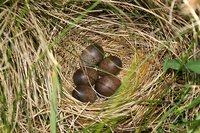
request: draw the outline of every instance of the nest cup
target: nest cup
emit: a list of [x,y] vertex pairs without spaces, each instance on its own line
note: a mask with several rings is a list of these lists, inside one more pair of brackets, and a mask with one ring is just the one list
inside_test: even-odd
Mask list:
[[[114,29],[112,24],[109,26],[105,23],[97,20],[92,22],[92,25],[101,25],[101,28],[105,30],[112,29],[111,31],[106,34],[102,33],[95,33],[100,29],[96,29],[92,32],[93,31],[82,30],[78,28],[73,29],[63,40],[60,44],[56,46],[55,53],[56,57],[58,61],[61,66],[61,72],[63,83],[63,90],[66,94],[63,98],[62,104],[65,113],[70,115],[72,111],[76,117],[81,111],[81,115],[77,117],[75,124],[80,123],[84,124],[85,126],[89,125],[91,121],[97,121],[99,122],[107,118],[113,119],[119,116],[122,116],[131,113],[125,107],[126,104],[133,104],[132,110],[135,114],[134,120],[140,123],[141,119],[141,114],[137,111],[141,109],[146,110],[148,109],[143,106],[134,105],[133,100],[141,100],[145,97],[147,99],[154,95],[154,90],[149,90],[148,86],[153,84],[152,80],[160,74],[160,69],[155,70],[156,67],[160,65],[160,60],[156,57],[149,59],[142,63],[142,62],[147,56],[150,53],[160,45],[159,43],[148,37],[148,35],[141,34],[137,34],[134,28],[129,28],[129,30],[118,25]],[[107,99],[105,98],[98,98],[95,102],[91,104],[83,103],[77,100],[71,96],[71,92],[76,88],[72,80],[73,75],[76,70],[81,67],[84,69],[84,66],[81,61],[79,56],[84,49],[91,44],[97,44],[103,47],[105,53],[105,57],[112,55],[119,57],[122,61],[123,66],[121,72],[117,76],[122,82],[122,86],[117,90],[115,94]],[[138,64],[142,64],[140,68],[136,68]],[[116,35],[110,34],[115,30]],[[132,40],[134,36],[131,34],[135,34],[134,37],[136,42]],[[124,110],[124,115],[120,112]],[[99,120],[96,120],[98,116]],[[113,112],[111,111],[116,110]]]

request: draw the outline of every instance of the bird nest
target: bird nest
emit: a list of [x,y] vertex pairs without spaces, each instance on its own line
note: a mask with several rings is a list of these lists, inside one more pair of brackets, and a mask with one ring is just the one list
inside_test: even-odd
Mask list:
[[[153,130],[158,123],[160,117],[168,106],[170,102],[174,103],[168,91],[175,73],[164,73],[162,68],[165,57],[177,57],[189,47],[190,35],[186,35],[184,40],[180,38],[170,39],[180,32],[180,27],[187,25],[187,22],[179,16],[175,14],[173,23],[168,22],[169,5],[156,1],[133,3],[114,1],[109,2],[105,1],[96,5],[92,1],[65,3],[65,8],[49,1],[42,2],[29,3],[17,2],[14,4],[6,4],[2,9],[1,20],[5,25],[2,30],[1,35],[2,46],[0,52],[1,64],[2,65],[0,87],[4,88],[0,94],[5,96],[6,106],[6,114],[2,113],[1,115],[6,117],[7,122],[13,123],[11,131],[26,131],[49,132],[50,128],[50,111],[52,94],[53,88],[57,88],[56,93],[57,130],[60,132],[71,131],[94,131],[93,129],[104,131],[114,131],[118,132],[133,131],[144,126],[143,130],[148,131]],[[72,97],[71,93],[75,87],[72,78],[73,74],[81,66],[80,55],[85,48],[92,44],[97,44],[103,47],[106,55],[115,55],[121,59],[123,65],[122,70],[118,76],[121,79],[122,83],[113,96],[107,98],[100,97],[93,103],[83,103]],[[59,87],[55,87],[53,83],[56,73],[59,78]],[[165,125],[171,122],[170,120],[163,124],[163,129],[168,129]],[[13,7],[9,10],[8,5]],[[3,19],[8,20],[13,21],[3,21]],[[167,102],[158,102],[162,100]],[[144,125],[148,122],[148,126]]]

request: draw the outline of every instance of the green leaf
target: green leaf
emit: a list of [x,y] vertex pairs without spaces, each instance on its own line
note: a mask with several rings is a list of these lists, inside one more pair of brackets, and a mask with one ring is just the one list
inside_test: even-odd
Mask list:
[[186,132],[189,133],[199,133],[200,131],[200,114],[199,114],[196,119],[191,122],[191,126],[190,126],[188,131]]
[[172,60],[167,59],[167,61],[166,59],[163,65],[164,72],[165,71],[171,68],[172,69],[176,70],[180,70],[182,66],[181,62],[176,59],[172,59]]
[[196,73],[200,74],[200,60],[190,60],[186,63],[186,67],[190,70]]

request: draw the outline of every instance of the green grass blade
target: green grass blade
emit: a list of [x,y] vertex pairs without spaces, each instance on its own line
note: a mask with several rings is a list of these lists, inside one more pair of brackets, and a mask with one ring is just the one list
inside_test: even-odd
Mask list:
[[189,127],[189,131],[186,133],[199,133],[200,131],[200,114],[199,114],[196,119],[191,122],[191,126]]
[[53,67],[53,72],[52,76],[53,86],[51,96],[51,106],[50,119],[50,123],[51,131],[52,133],[56,133],[57,120],[57,116],[56,101],[57,103],[56,97],[57,93],[56,92],[60,85],[59,80],[58,74],[57,72],[58,70],[56,66]]
[[181,113],[187,109],[189,109],[194,108],[194,107],[199,105],[200,103],[200,96],[199,96],[190,103],[186,105],[179,107],[176,111],[177,113]]

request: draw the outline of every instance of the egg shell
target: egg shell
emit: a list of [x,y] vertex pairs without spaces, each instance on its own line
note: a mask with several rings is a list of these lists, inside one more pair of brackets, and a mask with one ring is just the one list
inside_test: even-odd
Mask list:
[[103,76],[103,77],[97,80],[95,84],[95,90],[100,94],[104,96],[108,97],[112,95],[113,95],[117,88],[121,85],[121,81],[117,78],[113,76]]
[[75,90],[72,91],[72,96],[78,100],[82,102],[87,102],[94,103],[97,98],[95,91],[89,86],[87,85],[80,85],[76,87]]
[[99,68],[99,75],[103,76],[106,75],[113,75],[111,74],[115,75],[119,74],[120,70],[121,72],[122,67],[122,63],[121,59],[116,56],[109,56],[107,57],[101,61],[99,65],[98,64]]
[[86,49],[82,51],[80,58],[84,65],[89,66],[94,66],[98,64],[99,62],[103,60],[104,56],[104,51],[102,47],[96,44],[92,44],[94,45],[89,45]]
[[73,76],[73,81],[76,86],[81,85],[91,85],[89,84],[93,85],[97,79],[98,77],[98,73],[95,69],[91,68],[80,68],[77,70],[76,71]]

